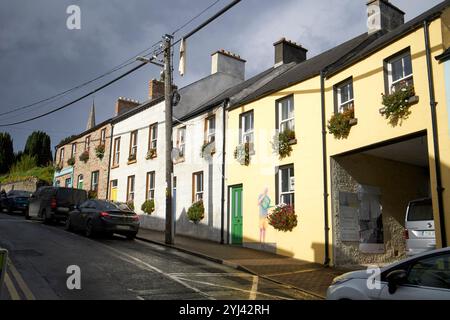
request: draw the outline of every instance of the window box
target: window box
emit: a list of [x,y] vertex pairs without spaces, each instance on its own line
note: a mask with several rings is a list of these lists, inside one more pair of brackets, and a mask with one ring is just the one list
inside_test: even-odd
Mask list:
[[250,163],[250,155],[251,151],[253,148],[253,143],[245,143],[237,146],[234,152],[234,158],[242,165],[248,166]]
[[330,133],[333,134],[336,139],[344,139],[348,138],[350,131],[352,126],[357,125],[358,121],[354,116],[354,110],[353,105],[345,111],[333,114],[333,115],[328,122],[328,126],[327,127]]
[[292,151],[293,151],[292,146],[293,145],[297,143],[297,140],[295,136],[295,132],[289,129],[285,129],[284,131],[279,133],[275,135],[274,142],[272,142],[272,146],[275,152],[279,154],[279,159],[281,160],[285,158],[290,156]]
[[201,152],[200,156],[203,158],[207,159],[211,158],[211,156],[215,154],[216,150],[215,149],[215,141],[211,141],[213,142],[205,142],[201,148]]
[[146,160],[148,160],[153,159],[157,157],[157,150],[156,148],[152,148],[150,149],[149,149],[146,156]]
[[133,164],[137,162],[136,158],[136,154],[131,154],[128,158],[128,164]]
[[402,121],[407,119],[411,113],[409,109],[411,105],[419,102],[419,97],[415,95],[415,90],[413,85],[409,84],[409,82],[404,81],[399,84],[396,90],[389,94],[382,94],[382,104],[385,106],[379,110],[381,115],[383,115],[389,122],[393,126],[395,126],[402,123]]

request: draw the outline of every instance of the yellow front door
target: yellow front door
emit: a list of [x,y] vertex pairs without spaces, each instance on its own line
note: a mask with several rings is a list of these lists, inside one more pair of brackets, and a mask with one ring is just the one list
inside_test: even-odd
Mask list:
[[113,180],[111,183],[111,191],[110,200],[113,201],[117,201],[117,180]]

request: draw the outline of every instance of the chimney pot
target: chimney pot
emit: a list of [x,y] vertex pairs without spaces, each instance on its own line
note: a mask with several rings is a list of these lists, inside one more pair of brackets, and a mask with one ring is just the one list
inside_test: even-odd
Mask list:
[[275,66],[277,66],[288,63],[295,62],[299,63],[305,61],[307,58],[307,54],[308,50],[304,48],[300,45],[292,41],[288,40],[283,36],[280,40],[274,43],[275,51]]
[[127,112],[136,107],[139,106],[140,103],[136,100],[129,99],[124,97],[119,97],[119,98],[116,103],[115,110],[115,115],[117,116]]

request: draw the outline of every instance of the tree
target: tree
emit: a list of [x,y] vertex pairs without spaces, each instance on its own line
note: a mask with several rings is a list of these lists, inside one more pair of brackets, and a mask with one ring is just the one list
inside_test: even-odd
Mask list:
[[39,131],[34,131],[28,138],[26,143],[25,148],[23,153],[33,157],[34,156],[36,157],[38,166],[48,166],[52,162],[51,141],[49,136],[45,132]]
[[13,141],[9,133],[0,133],[0,174],[3,174],[8,173],[9,170],[14,161]]

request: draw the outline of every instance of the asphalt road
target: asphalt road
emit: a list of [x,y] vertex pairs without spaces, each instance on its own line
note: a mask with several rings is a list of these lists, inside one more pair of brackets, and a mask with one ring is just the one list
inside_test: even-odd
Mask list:
[[[9,250],[11,262],[0,299],[26,300],[39,299],[73,299],[90,300],[95,299],[158,300],[215,299],[220,300],[309,299],[314,298],[302,292],[243,272],[168,248],[139,241],[130,241],[118,236],[107,238],[89,239],[81,235],[67,232],[60,226],[49,226],[36,221],[27,221],[22,217],[0,213],[0,246]],[[67,281],[70,276],[67,272],[68,266],[78,266],[81,273],[80,281],[81,289],[68,290]]]

